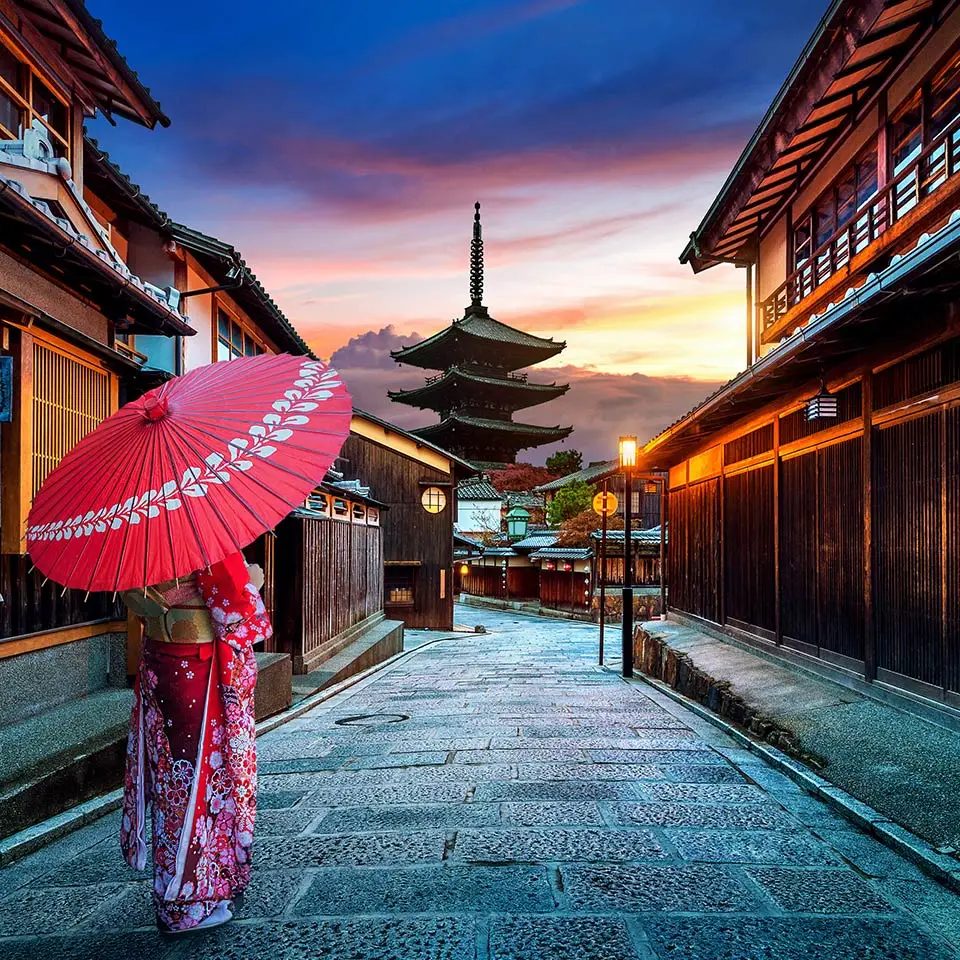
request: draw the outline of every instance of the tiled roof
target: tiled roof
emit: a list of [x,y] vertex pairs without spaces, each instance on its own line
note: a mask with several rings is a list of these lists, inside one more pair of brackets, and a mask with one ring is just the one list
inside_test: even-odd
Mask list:
[[514,549],[537,549],[554,545],[558,538],[559,534],[555,531],[543,531],[530,534],[523,539],[513,544]]
[[84,137],[85,180],[91,180],[91,173],[102,175],[115,189],[119,190],[126,200],[136,208],[147,224],[161,231],[170,221],[169,216],[157,206],[138,184],[132,181],[110,157],[107,151],[103,149],[97,140],[85,132]]
[[[245,263],[239,251],[232,245],[180,223],[169,221],[168,228],[174,239],[184,247],[204,259],[208,266],[212,261],[223,267],[224,271],[233,264],[242,271],[243,283],[231,292],[242,303],[244,299],[252,299],[257,307],[266,312],[274,321],[292,344],[305,355],[314,357],[313,352],[262,285],[254,273]],[[251,291],[252,298],[243,297],[241,291]]]
[[571,547],[545,547],[530,555],[529,560],[557,559],[574,560],[584,560],[593,557],[593,551],[590,547],[585,548]]
[[[0,191],[4,204],[15,209],[17,218],[60,244],[63,249],[59,256],[69,258],[110,278],[110,285],[118,285],[116,296],[124,296],[161,322],[173,333],[190,337],[196,332],[176,308],[167,292],[133,274],[119,255],[107,242],[107,250],[98,248],[88,236],[78,230],[70,220],[57,216],[43,199],[34,198],[25,185],[6,172],[16,173],[19,166],[11,161],[11,166],[4,162],[0,177]],[[92,230],[96,221],[72,179],[68,184],[73,199],[89,216]]]
[[417,365],[430,369],[442,369],[464,357],[456,357],[457,349],[445,361],[444,356],[450,352],[449,348],[462,334],[471,341],[469,353],[499,344],[516,349],[512,353],[515,368],[544,360],[562,351],[566,345],[564,341],[555,341],[551,338],[541,338],[511,327],[494,319],[482,307],[469,309],[464,317],[456,320],[435,334],[421,341],[391,352],[391,356],[399,362]]
[[[150,92],[120,53],[115,42],[104,33],[102,22],[88,11],[83,0],[63,0],[60,5],[51,4],[24,3],[20,5],[35,27],[61,56],[96,100],[96,106],[111,118],[118,115],[150,127],[158,123],[165,127],[170,125],[170,121]],[[107,60],[119,78],[118,85],[103,60]]]
[[489,546],[484,549],[484,555],[488,557],[505,557],[518,556],[512,547],[504,546]]
[[555,348],[562,349],[566,343],[562,341],[555,341],[551,338],[543,338],[527,333],[496,320],[487,314],[470,313],[461,320],[455,322],[461,331],[483,339],[532,347],[550,349]]
[[422,436],[428,436],[449,424],[458,423],[496,432],[555,437],[559,439],[566,437],[572,432],[572,427],[551,427],[512,421],[504,421],[473,417],[465,414],[453,413],[439,423],[416,429],[412,432]]
[[530,508],[542,508],[545,504],[545,500],[542,494],[529,491],[506,491],[503,496],[504,501],[508,507],[519,506]]
[[[652,543],[659,544],[660,540],[660,526],[643,530],[632,530],[631,542]],[[616,530],[607,530],[606,536],[609,541],[616,542],[624,542],[624,532],[621,528]],[[599,540],[602,536],[602,530],[598,529],[590,534],[591,539]]]
[[501,501],[501,495],[488,480],[481,478],[462,480],[457,488],[457,499],[467,501],[473,500],[488,501]]
[[354,406],[354,415],[359,416],[389,431],[405,437],[444,456],[463,472],[471,476],[480,473],[475,467],[464,459],[425,439],[412,432],[400,427],[393,423],[362,410]]
[[540,485],[535,488],[537,491],[544,492],[558,490],[574,482],[585,482],[590,483],[608,476],[616,472],[619,468],[619,460],[610,460],[602,463],[589,466],[575,472]]

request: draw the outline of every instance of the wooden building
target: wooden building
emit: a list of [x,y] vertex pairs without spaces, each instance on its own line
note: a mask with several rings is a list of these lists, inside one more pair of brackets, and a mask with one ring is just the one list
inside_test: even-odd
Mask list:
[[745,268],[747,369],[645,446],[643,463],[670,470],[670,607],[784,655],[947,708],[960,708],[960,316],[957,299],[960,282],[960,10],[937,0],[843,0],[832,5],[680,259],[699,271],[729,262]]
[[348,436],[335,467],[347,479],[356,479],[369,486],[372,496],[389,508],[383,517],[384,607],[388,617],[403,621],[408,628],[446,630],[453,627],[454,574],[454,524],[456,517],[456,489],[459,482],[477,473],[470,464],[424,439],[372,415],[356,410]]
[[31,570],[22,536],[31,501],[46,476],[75,443],[117,408],[129,384],[139,376],[141,364],[122,343],[125,336],[190,337],[194,332],[178,309],[176,292],[151,282],[132,267],[126,238],[106,227],[99,218],[97,184],[88,182],[83,122],[99,112],[149,127],[170,122],[81,2],[42,4],[4,0],[0,15],[0,347],[4,393],[13,399],[0,432],[0,687],[0,724],[10,724],[123,680],[125,613],[110,597],[65,593]]
[[499,467],[514,462],[520,450],[565,439],[573,430],[569,427],[547,427],[512,420],[515,411],[532,408],[564,394],[569,385],[533,383],[519,370],[557,355],[565,348],[565,343],[533,336],[493,319],[483,304],[483,243],[477,202],[471,246],[470,271],[471,302],[461,318],[425,340],[391,353],[396,361],[439,372],[419,388],[389,392],[391,400],[440,413],[440,422],[412,431],[479,466]]
[[280,524],[277,533],[274,635],[268,643],[268,651],[289,654],[294,675],[302,675],[318,669],[359,639],[365,648],[351,657],[352,673],[403,649],[403,624],[386,620],[384,609],[383,522],[385,505],[369,496],[369,490],[355,483],[322,483],[303,508],[293,513]]

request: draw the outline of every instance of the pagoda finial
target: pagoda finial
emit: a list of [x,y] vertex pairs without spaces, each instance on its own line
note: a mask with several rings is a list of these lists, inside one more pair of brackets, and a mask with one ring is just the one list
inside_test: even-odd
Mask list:
[[478,200],[475,205],[475,212],[470,253],[470,284],[471,306],[478,307],[482,306],[483,288],[483,244],[480,217],[480,204]]

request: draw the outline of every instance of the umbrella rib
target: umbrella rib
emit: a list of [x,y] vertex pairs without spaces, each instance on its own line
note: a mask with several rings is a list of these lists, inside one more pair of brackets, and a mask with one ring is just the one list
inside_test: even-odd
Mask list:
[[[242,551],[243,547],[240,543],[230,527],[225,521],[217,505],[212,499],[208,497],[207,501],[220,522],[221,525],[235,545],[238,551]],[[205,458],[192,447],[188,441],[184,431],[181,431],[181,438],[190,451],[203,462]],[[237,495],[235,491],[230,490],[231,494],[252,514],[256,517],[254,511]],[[229,484],[223,484],[222,486],[229,488]],[[186,501],[193,498],[185,498]],[[258,517],[258,522],[262,522]],[[205,555],[207,551],[203,551]]]
[[[61,495],[55,504],[57,511],[61,510],[63,505],[68,497],[76,491],[73,483],[62,482],[63,490]],[[125,474],[119,471],[114,475],[116,487],[118,491],[122,490],[124,478],[133,474],[133,462],[131,459],[129,473]],[[88,593],[90,585],[101,560],[106,544],[107,537],[105,537],[95,565],[93,566],[91,579],[87,585]],[[71,577],[78,567],[86,552],[86,550],[82,548],[78,553],[76,560],[68,576]],[[67,477],[69,473],[65,473],[61,475]],[[118,442],[115,437],[114,443]]]
[[[318,480],[314,480],[312,476],[308,474],[298,472],[288,467],[271,460],[268,465],[273,469],[277,470],[304,482],[312,483],[314,486],[318,483],[322,481],[322,477]],[[277,496],[276,492],[272,490],[268,484],[258,478],[254,478],[253,473],[254,467],[244,475],[252,482],[256,482],[258,486]],[[296,449],[310,453],[316,453],[308,448],[298,447],[294,447],[283,440],[284,449]],[[261,459],[258,461],[265,464],[268,462]]]
[[[193,507],[192,498],[184,496],[182,484],[177,480],[177,491],[180,495],[180,499],[182,503],[198,546],[200,550],[200,556],[203,562],[200,567],[210,567],[210,560],[206,548],[203,544],[203,539],[200,535],[200,529],[197,523],[197,519],[193,514]],[[172,443],[167,439],[167,449],[170,455],[170,463],[174,462]],[[171,530],[170,535],[172,544],[173,531]],[[188,573],[194,573],[191,569]]]
[[[77,551],[77,555],[69,574],[67,575],[67,579],[71,579],[79,566],[85,552],[83,548]],[[93,569],[94,574],[99,567],[100,562],[103,558],[103,552],[106,546],[107,537],[104,537],[101,547],[100,554],[97,558],[97,562]],[[65,552],[66,546],[71,541],[63,540],[64,547],[61,551],[61,555]],[[132,460],[129,476],[132,476],[134,467]],[[89,590],[90,585],[93,581],[92,575],[91,578],[87,583],[87,589]]]

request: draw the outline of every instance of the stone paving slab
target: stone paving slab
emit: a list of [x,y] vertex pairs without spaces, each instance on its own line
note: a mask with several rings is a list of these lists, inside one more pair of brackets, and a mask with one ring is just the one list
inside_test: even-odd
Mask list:
[[0,960],[385,960],[894,960],[948,960],[960,945],[960,899],[706,723],[644,685],[627,683],[594,665],[596,631],[588,626],[476,611],[488,634],[460,636],[395,663],[261,739],[260,795],[252,881],[234,923],[190,938],[164,939],[154,932],[149,878],[125,867],[117,849],[117,818],[113,814],[0,871]]

